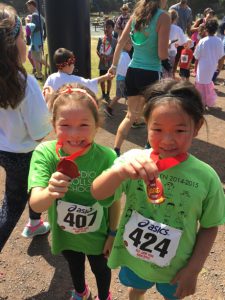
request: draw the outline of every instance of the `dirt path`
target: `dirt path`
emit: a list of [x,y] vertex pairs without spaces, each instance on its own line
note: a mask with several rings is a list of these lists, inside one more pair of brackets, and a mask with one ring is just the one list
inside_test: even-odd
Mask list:
[[[0,278],[0,300],[6,299],[11,300],[59,300],[70,299],[67,292],[72,286],[67,266],[61,256],[52,256],[50,252],[50,236],[41,237],[37,237],[32,240],[27,240],[21,237],[21,232],[27,220],[27,208],[0,255],[0,273],[4,273]],[[218,94],[217,107],[205,116],[208,124],[208,130],[205,126],[201,131],[197,139],[194,141],[191,153],[213,166],[218,173],[225,188],[225,140],[224,136],[225,130],[225,86],[217,85],[216,87]],[[196,296],[185,298],[191,300],[225,300],[225,264],[224,253],[225,245],[225,228],[223,225],[220,229],[214,246],[206,263],[199,277]],[[124,115],[124,111],[126,107],[123,101],[117,107],[116,117],[112,119],[107,119],[103,128],[98,133],[96,141],[112,148],[117,127]],[[123,152],[131,148],[143,147],[146,139],[146,132],[144,128],[142,129],[132,129],[127,141],[124,143]],[[128,299],[126,288],[120,284],[117,277],[118,271],[113,269],[113,275],[111,289],[113,295],[113,299],[123,300]],[[87,264],[87,280],[92,290],[94,295],[96,295],[95,283],[91,272]],[[150,290],[146,299],[158,300],[162,298],[154,290]],[[4,183],[4,174],[0,168],[0,180]],[[225,71],[223,71],[219,78],[225,78]],[[49,138],[53,138],[52,134]],[[47,218],[45,213],[44,217]]]

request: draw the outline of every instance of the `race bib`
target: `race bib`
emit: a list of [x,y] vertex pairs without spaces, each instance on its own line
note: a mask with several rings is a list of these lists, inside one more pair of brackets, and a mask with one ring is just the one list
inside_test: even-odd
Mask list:
[[184,63],[188,63],[188,55],[181,55],[181,62]]
[[57,222],[59,226],[60,226],[62,230],[75,234],[79,234],[83,233],[94,232],[98,230],[101,224],[103,215],[103,208],[97,203],[90,207],[63,201],[59,200],[57,203],[57,215],[58,213]]
[[129,253],[133,256],[143,260],[149,262],[153,263],[161,267],[168,266],[175,255],[177,250],[182,233],[182,231],[161,223],[152,220],[144,217],[134,210],[128,222],[125,227],[124,235],[123,236],[125,245]]
[[100,47],[100,52],[99,50],[100,54],[102,54],[107,56],[111,55],[112,51],[112,49],[111,44],[107,41],[106,41],[102,43]]

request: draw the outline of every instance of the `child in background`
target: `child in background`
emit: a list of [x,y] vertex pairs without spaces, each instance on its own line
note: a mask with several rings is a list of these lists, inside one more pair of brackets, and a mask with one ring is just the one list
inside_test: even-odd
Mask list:
[[[111,19],[107,19],[105,23],[104,30],[104,34],[105,34],[103,38],[99,38],[97,46],[97,54],[99,57],[99,72],[100,76],[104,75],[109,71],[107,70],[111,67],[113,56],[117,42],[116,38],[114,38],[112,34],[113,32],[114,27],[114,23]],[[102,98],[104,99],[108,102],[110,101],[111,81],[112,80],[107,80],[107,87],[105,86],[105,82],[101,82]]]
[[[29,26],[26,24],[31,23],[32,17],[32,15],[28,15],[25,19],[26,27],[25,25],[26,39],[26,45],[30,46],[31,42],[31,30]],[[35,74],[36,70],[35,66],[35,62],[33,61],[31,52],[31,48],[29,48],[28,53],[28,58],[32,66],[32,73]]]
[[179,64],[180,68],[179,74],[182,80],[189,81],[190,75],[190,69],[193,56],[193,53],[191,49],[190,49],[192,46],[192,40],[190,39],[183,45],[184,49],[182,49],[181,54],[180,60]]
[[163,70],[166,77],[175,77],[175,74],[173,74],[173,70],[175,59],[177,52],[177,47],[180,46],[184,45],[184,44],[187,40],[187,38],[182,29],[176,24],[178,19],[178,14],[176,10],[170,10],[169,13],[171,21],[170,31],[169,40],[170,40],[168,52],[168,57],[172,68],[170,72],[167,72],[165,69]]
[[217,31],[218,27],[218,21],[215,19],[211,19],[206,22],[205,27],[206,33],[207,31],[207,36],[201,39],[195,49],[194,54],[195,57],[198,61],[196,78],[195,83],[196,88],[198,89],[201,94],[204,106],[207,110],[214,105],[217,97],[212,79],[215,71],[216,71],[218,63],[223,58],[224,54],[223,44],[220,38],[214,35]]
[[[52,128],[49,122],[49,113],[39,87],[35,79],[27,73],[23,66],[26,60],[26,45],[21,22],[13,7],[0,3],[0,73],[0,156],[0,166],[4,169],[6,174],[5,191],[0,208],[0,251],[2,250],[10,235],[15,227],[23,212],[28,200],[27,183],[29,167],[31,156],[34,149],[43,138],[50,132]],[[49,224],[42,221],[41,216],[30,209],[29,212],[29,220],[27,225],[24,229],[22,235],[26,237],[31,237],[49,232]]]
[[98,83],[102,83],[106,80],[111,80],[112,78],[113,77],[108,74],[106,74],[102,76],[92,79],[86,79],[82,77],[71,74],[73,73],[76,59],[72,51],[69,50],[64,48],[60,48],[55,51],[53,59],[56,66],[58,70],[58,72],[51,74],[47,79],[44,85],[44,90],[46,89],[45,88],[50,86],[55,91],[63,85],[67,83],[78,83],[83,85],[89,88],[93,93],[97,93],[98,89]]
[[130,56],[129,55],[129,51],[131,50],[132,46],[130,39],[129,39],[120,55],[120,57],[117,68],[116,77],[116,95],[111,101],[109,105],[108,104],[104,110],[104,112],[110,117],[114,116],[113,115],[113,106],[118,102],[120,98],[126,98],[126,93],[125,78],[128,66],[131,60]]
[[[147,101],[144,111],[144,115],[147,123],[149,144],[153,146],[151,150],[131,150],[117,159],[112,167],[93,181],[92,188],[92,194],[96,199],[101,200],[115,194],[115,200],[124,192],[126,196],[125,206],[108,264],[113,269],[121,266],[119,278],[124,285],[130,287],[128,299],[143,300],[147,290],[156,284],[156,288],[165,299],[181,299],[195,293],[198,276],[209,254],[217,234],[218,226],[225,223],[225,199],[222,186],[219,177],[210,166],[188,153],[194,137],[196,137],[204,121],[203,115],[204,111],[200,95],[191,83],[182,81],[167,80],[150,86],[145,95]],[[162,204],[155,204],[157,198]],[[156,187],[151,187],[156,180]]]
[[[94,142],[95,135],[100,123],[98,108],[95,95],[90,90],[77,84],[64,86],[53,95],[49,103],[53,125],[58,141],[47,141],[36,148],[32,157],[29,177],[30,205],[37,212],[48,210],[52,236],[52,254],[62,253],[68,263],[74,286],[71,299],[81,300],[92,299],[90,290],[85,280],[85,257],[87,256],[97,282],[98,294],[97,300],[112,300],[109,290],[111,278],[111,272],[107,265],[107,258],[110,252],[116,231],[120,210],[119,204],[112,203],[112,197],[107,198],[103,208],[91,195],[90,188],[92,181],[106,169],[112,165],[116,155],[114,151],[109,148],[99,145]],[[70,167],[64,170],[56,168],[58,164],[63,159],[75,161],[80,174],[73,175],[67,173]]]

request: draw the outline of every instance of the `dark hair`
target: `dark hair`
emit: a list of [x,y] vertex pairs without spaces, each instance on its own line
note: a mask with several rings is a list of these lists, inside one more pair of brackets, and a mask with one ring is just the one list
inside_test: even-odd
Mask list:
[[108,26],[112,26],[112,28],[114,28],[114,24],[113,20],[109,19],[108,18],[105,22],[105,27]]
[[[98,126],[100,123],[101,119],[98,107],[98,102],[95,95],[91,90],[84,86],[80,84],[76,83],[69,83],[71,84],[66,84],[61,87],[55,92],[52,95],[49,101],[48,106],[50,110],[52,113],[52,120],[53,124],[54,124],[57,118],[57,112],[59,107],[72,104],[75,102],[77,103],[82,102],[85,106],[89,108],[92,113],[96,123]],[[73,88],[77,88],[86,91],[86,92],[82,93],[75,91],[73,91]],[[91,99],[92,97],[93,101]],[[71,88],[71,93],[70,91]],[[67,91],[69,92],[64,92]]]
[[207,20],[206,24],[205,22],[205,28],[209,35],[213,35],[217,32],[219,25],[217,19],[214,18],[212,19]]
[[136,5],[134,11],[135,26],[135,30],[140,31],[147,25],[148,25],[150,21],[153,17],[157,11],[160,7],[160,0],[141,0],[136,3]]
[[[22,64],[20,60],[19,53],[16,44],[16,40],[20,32],[19,25],[19,21],[14,8],[5,4],[0,4],[0,107],[6,109],[10,106],[10,107],[14,109],[20,104],[23,99],[25,95],[26,84],[27,78],[27,73]],[[16,22],[17,20],[18,28],[16,36],[15,34],[15,28]]]
[[61,64],[67,62],[70,57],[71,59],[74,55],[73,52],[65,48],[58,48],[55,52],[53,58],[54,63],[57,65],[57,64]]
[[177,81],[172,79],[166,79],[152,85],[145,90],[144,95],[146,99],[146,104],[144,108],[144,116],[146,121],[148,121],[154,108],[161,104],[170,102],[177,103],[193,120],[196,126],[201,120],[204,120],[203,112],[204,114],[204,108],[200,94],[192,83],[188,82],[181,81]]

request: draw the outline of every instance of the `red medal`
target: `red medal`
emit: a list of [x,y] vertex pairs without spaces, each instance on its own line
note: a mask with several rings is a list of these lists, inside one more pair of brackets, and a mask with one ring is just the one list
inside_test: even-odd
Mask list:
[[57,165],[57,171],[58,171],[71,178],[72,179],[74,179],[80,176],[80,174],[77,165],[74,161],[75,159],[83,153],[84,153],[88,146],[89,148],[90,144],[89,144],[85,147],[69,156],[63,157],[61,157],[59,153],[59,149],[62,147],[62,143],[58,142],[57,141],[56,148],[56,152],[59,158],[60,158],[60,162]]
[[[170,157],[161,159],[159,159],[159,154],[154,151],[152,151],[150,155],[152,159],[156,164],[158,168],[159,172],[161,172],[167,169],[175,166],[187,159],[188,155],[187,153],[180,154],[174,157]],[[163,194],[163,186],[161,180],[158,178],[154,178],[147,186],[148,201],[154,204],[160,204],[164,202],[165,198]]]

